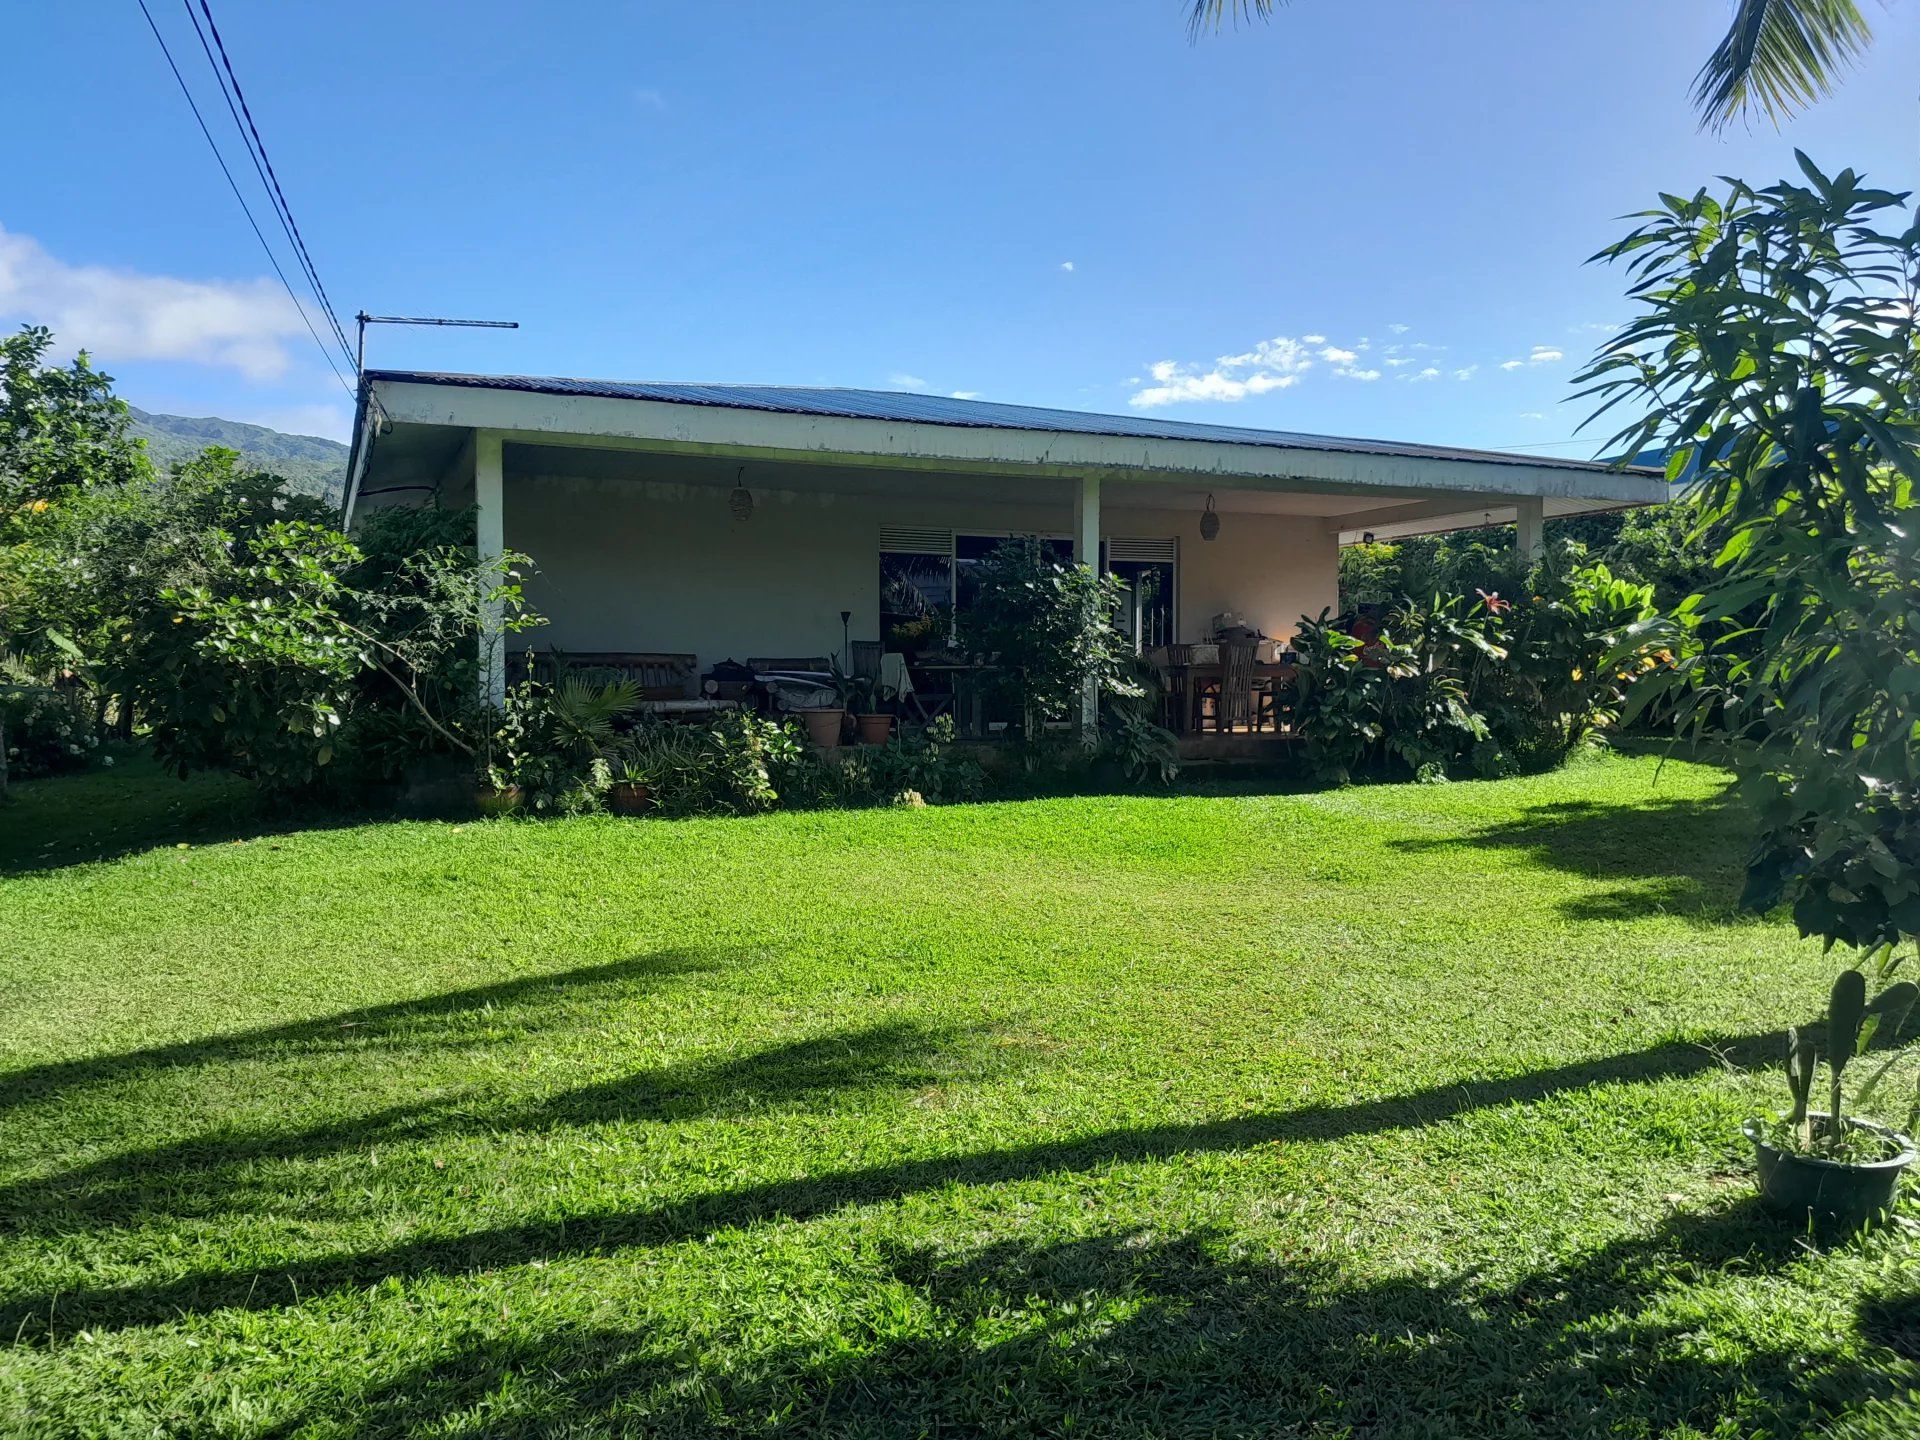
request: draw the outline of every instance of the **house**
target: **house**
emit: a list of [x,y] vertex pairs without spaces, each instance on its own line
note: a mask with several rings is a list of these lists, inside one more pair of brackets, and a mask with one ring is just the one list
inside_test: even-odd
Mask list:
[[[1125,625],[1139,646],[1203,640],[1223,613],[1278,639],[1337,600],[1338,550],[1344,539],[1516,520],[1520,545],[1537,548],[1544,518],[1657,502],[1667,495],[1659,472],[1589,462],[861,390],[603,381],[373,370],[363,376],[345,499],[347,523],[374,506],[399,503],[477,504],[482,553],[511,549],[534,557],[527,598],[550,622],[538,643],[571,652],[669,652],[696,655],[698,668],[747,657],[840,655],[846,641],[880,641],[909,655],[935,641],[950,608],[965,606],[971,565],[1008,534],[1042,535],[1064,557],[1094,556],[1131,586]],[[488,684],[497,696],[505,685],[503,657],[494,655]]]

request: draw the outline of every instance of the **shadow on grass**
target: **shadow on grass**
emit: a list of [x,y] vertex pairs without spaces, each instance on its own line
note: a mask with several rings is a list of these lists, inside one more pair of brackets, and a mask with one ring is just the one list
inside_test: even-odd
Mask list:
[[[955,1185],[994,1185],[1061,1173],[1278,1143],[1310,1143],[1437,1124],[1482,1108],[1527,1103],[1596,1086],[1657,1081],[1778,1056],[1785,1036],[1770,1033],[1710,1047],[1679,1043],[1497,1079],[1473,1079],[1379,1100],[1236,1116],[1212,1121],[1119,1128],[970,1154],[939,1155],[788,1178],[697,1194],[634,1210],[578,1212],[457,1234],[424,1235],[390,1246],[287,1259],[268,1266],[204,1270],[161,1281],[73,1288],[0,1300],[0,1331],[37,1344],[49,1334],[166,1322],[185,1314],[229,1307],[270,1308],[324,1293],[364,1288],[389,1278],[447,1275],[704,1237],[717,1230],[779,1220],[801,1220]],[[662,1103],[700,1106],[699,1086],[818,1095],[845,1083],[897,1084],[903,1056],[929,1039],[901,1028],[826,1041],[852,1047],[845,1058],[788,1046],[683,1077],[655,1077],[563,1094],[507,1117],[482,1119],[486,1129],[505,1122],[536,1128],[659,1115]],[[114,1188],[127,1185],[159,1204],[206,1202],[220,1189],[233,1162],[274,1154],[291,1159],[369,1137],[330,1126],[315,1135],[194,1141],[37,1181],[7,1196],[0,1222],[64,1233],[88,1228],[87,1186],[105,1186],[112,1203],[102,1228],[118,1228],[133,1197]],[[358,1124],[393,1125],[403,1137],[435,1122],[418,1114],[378,1115]]]
[[263,1059],[281,1060],[325,1054],[357,1054],[383,1046],[410,1048],[460,1043],[460,1031],[447,1023],[471,1016],[483,1027],[495,1026],[499,1009],[546,1005],[559,998],[585,998],[594,991],[626,987],[641,979],[672,980],[719,966],[720,955],[676,951],[655,953],[559,972],[549,972],[283,1024],[110,1055],[50,1063],[0,1073],[0,1112],[53,1099],[75,1089],[133,1081],[177,1068],[213,1066]]
[[962,1256],[915,1248],[884,1256],[871,1285],[905,1288],[881,1334],[802,1334],[757,1353],[701,1355],[667,1326],[571,1328],[455,1348],[360,1392],[327,1399],[275,1433],[314,1424],[380,1436],[450,1426],[463,1433],[858,1435],[1283,1435],[1573,1437],[1685,1433],[1798,1436],[1830,1417],[1897,1396],[1914,1377],[1895,1355],[1848,1356],[1788,1332],[1744,1346],[1702,1345],[1684,1293],[1732,1271],[1775,1272],[1795,1253],[1789,1233],[1744,1204],[1716,1214],[1684,1216],[1503,1286],[1407,1277],[1357,1281],[1335,1264],[1250,1255],[1220,1234],[1105,1233],[1043,1245],[1008,1240]]
[[1405,852],[1487,849],[1517,850],[1542,866],[1590,879],[1636,881],[1604,892],[1573,897],[1558,904],[1559,911],[1572,920],[1629,920],[1660,910],[1705,923],[1752,923],[1755,918],[1738,907],[1751,831],[1744,813],[1729,791],[1709,799],[1660,799],[1632,805],[1606,805],[1583,800],[1530,806],[1515,817],[1457,838],[1396,838],[1389,846]]
[[[0,1189],[0,1214],[18,1234],[71,1235],[78,1226],[99,1234],[162,1216],[173,1219],[210,1217],[289,1199],[289,1176],[265,1167],[375,1148],[390,1152],[406,1144],[471,1135],[544,1134],[574,1128],[804,1110],[884,1091],[920,1090],[986,1071],[990,1066],[981,1043],[990,1027],[931,1026],[902,1020],[818,1035],[743,1055],[709,1056],[580,1087],[525,1104],[492,1104],[470,1092],[378,1110],[351,1120],[296,1130],[193,1135],[160,1147],[116,1155]],[[995,1072],[1017,1062],[1017,1057],[998,1051],[990,1059]]]

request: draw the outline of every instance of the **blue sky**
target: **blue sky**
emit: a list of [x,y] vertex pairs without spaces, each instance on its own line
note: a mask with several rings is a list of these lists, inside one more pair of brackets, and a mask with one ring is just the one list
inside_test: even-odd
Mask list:
[[[1660,189],[1689,190],[1724,172],[1765,180],[1792,172],[1792,146],[1902,189],[1918,180],[1920,3],[1872,9],[1880,41],[1834,99],[1776,131],[1699,134],[1684,98],[1692,74],[1726,23],[1728,0],[1299,1],[1273,22],[1187,44],[1180,0],[1025,0],[595,5],[217,1],[213,11],[337,310],[513,318],[520,332],[376,331],[369,363],[422,368],[921,389],[1023,403],[1576,454],[1569,376],[1624,311],[1619,274],[1581,263]],[[12,148],[0,197],[0,322],[39,321],[90,347],[136,405],[344,436],[351,406],[287,304],[132,0],[26,7],[8,19],[12,109],[39,122]],[[252,178],[178,0],[148,0],[239,175]]]

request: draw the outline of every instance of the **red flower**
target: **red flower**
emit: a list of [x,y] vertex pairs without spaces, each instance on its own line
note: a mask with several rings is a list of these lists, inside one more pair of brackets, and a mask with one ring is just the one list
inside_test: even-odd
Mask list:
[[1499,615],[1513,608],[1513,602],[1501,599],[1497,592],[1490,594],[1484,590],[1478,588],[1476,592],[1490,614]]

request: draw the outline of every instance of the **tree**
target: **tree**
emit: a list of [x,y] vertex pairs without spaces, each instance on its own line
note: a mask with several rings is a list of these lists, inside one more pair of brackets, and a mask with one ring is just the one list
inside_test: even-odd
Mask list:
[[1581,376],[1608,409],[1624,403],[1643,412],[1621,432],[1625,454],[1659,443],[1675,476],[1699,455],[1703,533],[1716,544],[1712,581],[1670,618],[1634,627],[1636,639],[1666,642],[1679,659],[1639,684],[1636,703],[1671,703],[1684,733],[1720,720],[1754,743],[1737,761],[1762,826],[1748,865],[1747,903],[1763,909],[1789,897],[1801,932],[1873,950],[1920,934],[1920,497],[1920,348],[1916,347],[1915,299],[1920,292],[1920,223],[1907,224],[1908,194],[1868,187],[1850,169],[1830,178],[1800,154],[1806,184],[1784,181],[1760,191],[1737,181],[1723,198],[1666,196],[1635,230],[1595,258],[1628,264],[1632,297],[1644,310]]
[[[1839,72],[1872,42],[1872,33],[1854,0],[1736,0],[1730,27],[1696,76],[1691,96],[1704,127],[1717,130],[1757,109],[1777,125],[1800,109],[1832,94]],[[1196,36],[1242,18],[1269,18],[1286,0],[1189,0],[1189,32]]]
[[39,541],[58,520],[61,508],[93,487],[127,483],[149,473],[140,446],[126,436],[127,408],[111,395],[111,378],[93,369],[84,351],[64,368],[46,363],[53,336],[46,328],[29,326],[0,341],[0,799],[8,789],[9,722],[31,706],[43,709],[61,672],[75,656],[73,641],[49,623],[28,576],[38,570]]
[[1039,540],[1028,535],[1001,542],[978,565],[976,598],[961,618],[961,640],[973,653],[993,659],[995,683],[1018,707],[1026,740],[1038,739],[1044,719],[1072,712],[1089,682],[1110,695],[1138,695],[1141,688],[1126,677],[1126,642],[1112,622],[1128,595],[1122,582],[1085,564],[1062,564],[1048,555]]

